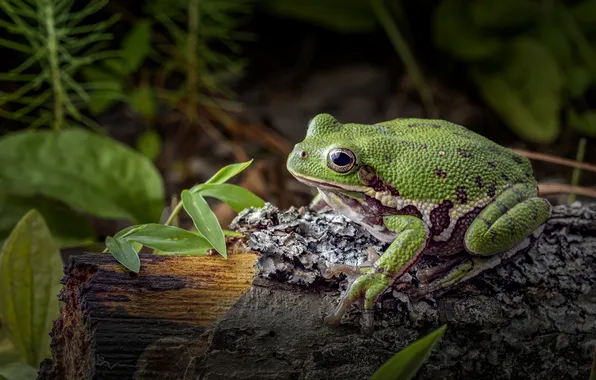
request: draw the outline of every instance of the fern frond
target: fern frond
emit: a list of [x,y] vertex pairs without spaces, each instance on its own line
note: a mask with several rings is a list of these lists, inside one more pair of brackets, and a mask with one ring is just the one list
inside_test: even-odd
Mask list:
[[[49,123],[57,130],[65,124],[68,117],[78,120],[83,120],[83,115],[71,99],[73,95],[85,102],[89,101],[89,96],[83,86],[73,79],[77,71],[86,65],[109,56],[101,42],[112,40],[112,35],[106,31],[118,20],[117,15],[95,24],[84,24],[87,17],[97,12],[106,5],[108,0],[92,0],[78,12],[71,12],[74,2],[70,0],[0,0],[0,9],[8,16],[8,20],[0,20],[0,27],[13,35],[15,40],[4,38],[0,39],[0,46],[27,55],[23,62],[6,74],[0,74],[0,80],[22,81],[27,82],[11,94],[3,94],[0,100],[0,105],[11,103],[18,106],[12,111],[1,110],[3,116],[30,123],[36,127]],[[38,74],[28,74],[35,69]],[[15,39],[21,37],[24,42]]]

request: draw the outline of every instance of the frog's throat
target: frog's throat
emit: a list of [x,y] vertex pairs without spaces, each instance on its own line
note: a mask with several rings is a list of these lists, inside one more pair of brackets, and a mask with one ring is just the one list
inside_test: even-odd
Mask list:
[[310,186],[327,189],[345,191],[349,192],[364,193],[371,190],[369,187],[361,185],[351,185],[334,183],[322,181],[320,179],[306,176],[290,171],[290,175],[291,174],[298,180]]

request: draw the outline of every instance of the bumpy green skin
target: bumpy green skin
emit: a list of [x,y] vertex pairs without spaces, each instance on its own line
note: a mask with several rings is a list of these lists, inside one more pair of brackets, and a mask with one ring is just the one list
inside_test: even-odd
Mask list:
[[[366,227],[378,238],[392,243],[375,263],[371,271],[363,274],[354,281],[335,312],[326,319],[328,323],[337,324],[351,303],[363,300],[365,311],[372,308],[377,297],[424,254],[450,255],[465,249],[472,255],[488,256],[507,251],[511,253],[518,247],[526,247],[528,239],[537,237],[551,210],[550,203],[537,196],[537,187],[529,160],[461,126],[443,120],[401,119],[371,125],[342,124],[329,114],[320,114],[311,120],[305,140],[296,145],[287,162],[287,168],[296,178],[319,189],[321,197],[328,205]],[[348,149],[355,155],[355,165],[347,173],[340,173],[328,164],[328,153],[337,148]],[[442,286],[450,285],[479,271],[467,262],[441,282]]]

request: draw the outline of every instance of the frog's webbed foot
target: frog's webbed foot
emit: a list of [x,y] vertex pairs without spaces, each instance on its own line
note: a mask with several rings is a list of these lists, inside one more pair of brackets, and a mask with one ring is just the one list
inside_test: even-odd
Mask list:
[[341,298],[339,303],[335,310],[329,315],[324,320],[326,324],[334,326],[338,325],[350,306],[356,302],[360,303],[362,307],[361,330],[363,334],[368,335],[372,334],[373,330],[374,315],[373,310],[374,305],[377,298],[390,284],[391,278],[384,274],[380,273],[366,273],[357,278],[349,287],[345,294]]
[[350,283],[348,289],[341,298],[339,304],[333,312],[325,318],[325,323],[332,325],[337,325],[352,304],[358,302],[362,304],[361,330],[363,334],[369,335],[373,332],[374,306],[377,299],[395,280],[401,276],[419,259],[427,240],[428,228],[422,220],[413,216],[398,215],[384,216],[384,223],[387,228],[396,233],[396,238],[379,258],[374,251],[369,250],[368,256],[372,266],[366,272],[360,268],[363,273]]

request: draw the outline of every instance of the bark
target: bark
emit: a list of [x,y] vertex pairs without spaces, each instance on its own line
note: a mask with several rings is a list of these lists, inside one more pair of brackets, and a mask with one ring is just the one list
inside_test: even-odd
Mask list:
[[[332,213],[315,214],[308,211],[291,209],[283,212],[271,207],[243,212],[232,226],[248,233],[247,250],[260,252],[257,266],[260,274],[237,302],[211,325],[206,317],[198,323],[199,305],[206,296],[200,292],[205,258],[142,256],[143,268],[155,268],[134,278],[122,271],[108,255],[86,255],[72,261],[65,278],[66,287],[62,297],[66,305],[53,331],[53,361],[44,363],[39,377],[45,379],[150,379],[362,379],[370,377],[381,364],[399,350],[443,324],[447,324],[447,331],[418,374],[417,379],[588,379],[596,337],[596,206],[555,207],[543,235],[530,250],[441,295],[436,294],[414,301],[407,296],[415,291],[417,272],[435,264],[434,258],[425,258],[392,290],[383,295],[375,312],[375,332],[371,338],[360,334],[358,310],[352,310],[337,329],[324,326],[321,320],[334,306],[345,281],[342,277],[326,279],[323,275],[331,263],[357,264],[365,260],[369,245],[380,251],[383,247],[359,227]],[[190,265],[197,271],[180,278],[175,269]]]

